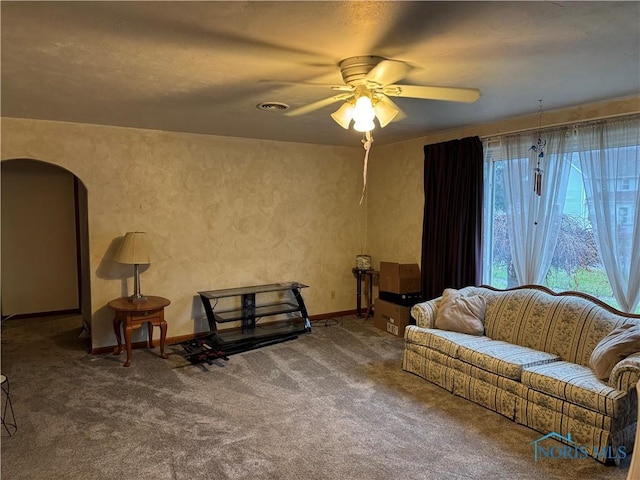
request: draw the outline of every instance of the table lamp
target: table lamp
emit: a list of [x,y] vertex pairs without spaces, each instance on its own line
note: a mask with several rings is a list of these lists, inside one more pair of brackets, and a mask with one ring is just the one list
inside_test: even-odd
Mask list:
[[145,302],[148,299],[140,293],[139,265],[144,264],[150,264],[149,255],[149,247],[146,232],[127,232],[119,249],[115,257],[115,262],[134,265],[134,293],[129,298],[130,302],[137,303]]

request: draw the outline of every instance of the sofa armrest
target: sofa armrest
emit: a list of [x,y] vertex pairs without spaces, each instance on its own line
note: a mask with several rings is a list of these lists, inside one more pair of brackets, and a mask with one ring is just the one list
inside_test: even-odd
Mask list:
[[616,364],[612,371],[608,382],[610,386],[618,390],[627,392],[635,388],[640,378],[640,352],[630,355]]
[[441,297],[439,297],[434,299],[414,305],[411,310],[411,315],[415,320],[417,326],[424,328],[435,328],[435,322],[437,306]]

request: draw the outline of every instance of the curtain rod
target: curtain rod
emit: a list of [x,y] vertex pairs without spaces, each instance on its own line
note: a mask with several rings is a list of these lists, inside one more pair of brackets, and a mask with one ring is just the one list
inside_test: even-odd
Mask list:
[[626,112],[624,113],[614,114],[591,118],[587,120],[582,120],[561,122],[544,125],[542,128],[530,127],[503,132],[488,135],[478,136],[482,140],[490,139],[497,137],[510,135],[518,133],[538,131],[538,130],[542,131],[568,125],[582,125],[594,122],[621,117],[631,117],[640,115],[640,112],[630,113]]

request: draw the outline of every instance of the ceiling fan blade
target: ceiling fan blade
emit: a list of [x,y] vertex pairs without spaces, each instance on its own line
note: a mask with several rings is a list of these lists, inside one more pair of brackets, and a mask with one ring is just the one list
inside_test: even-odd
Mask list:
[[404,78],[412,68],[411,66],[403,62],[394,60],[382,60],[365,76],[365,80],[370,81],[382,86],[392,84]]
[[354,90],[355,89],[351,86],[347,85],[334,85],[330,87],[330,88],[335,91],[348,91],[353,92]]
[[409,85],[387,85],[381,89],[383,94],[393,97],[400,97],[425,99],[471,103],[477,101],[481,95],[479,89],[466,88],[444,87],[417,86]]
[[296,85],[319,87],[336,91],[341,91],[350,92],[355,91],[353,87],[346,85],[341,85],[321,83],[314,82],[298,81],[286,81],[266,79],[264,80],[259,80],[258,83],[267,83],[277,85]]
[[353,96],[353,93],[346,93],[337,95],[317,101],[307,105],[298,108],[285,113],[286,116],[296,116],[305,114],[322,108],[338,101],[345,100]]
[[260,83],[266,83],[278,85],[300,85],[317,86],[325,88],[333,88],[335,85],[330,84],[302,81],[275,80],[273,79],[262,79],[257,81]]
[[[218,17],[222,19],[233,15],[234,6],[232,2],[192,2],[187,6],[179,2],[165,2],[160,9],[151,2],[122,2],[117,5],[113,2],[94,2],[90,5],[86,2],[60,2],[52,8],[55,15],[60,15],[59,21],[83,25],[87,28],[98,29],[120,41],[140,40],[156,43],[160,46],[169,45],[184,49],[203,49],[222,50],[255,57],[264,57],[288,63],[297,62],[305,65],[326,68],[335,66],[333,61],[320,52],[301,47],[296,47],[285,41],[271,41],[252,36],[253,32],[249,30],[239,32],[227,29],[223,20],[210,20]],[[50,15],[48,6],[43,6],[42,10],[36,10],[40,16]],[[267,8],[261,6],[255,8]]]

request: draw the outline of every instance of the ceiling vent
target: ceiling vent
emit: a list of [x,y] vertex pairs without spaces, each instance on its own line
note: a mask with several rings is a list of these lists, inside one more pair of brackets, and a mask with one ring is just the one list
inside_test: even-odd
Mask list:
[[279,102],[264,102],[257,105],[257,108],[262,110],[269,111],[276,111],[276,112],[289,110],[289,105]]

